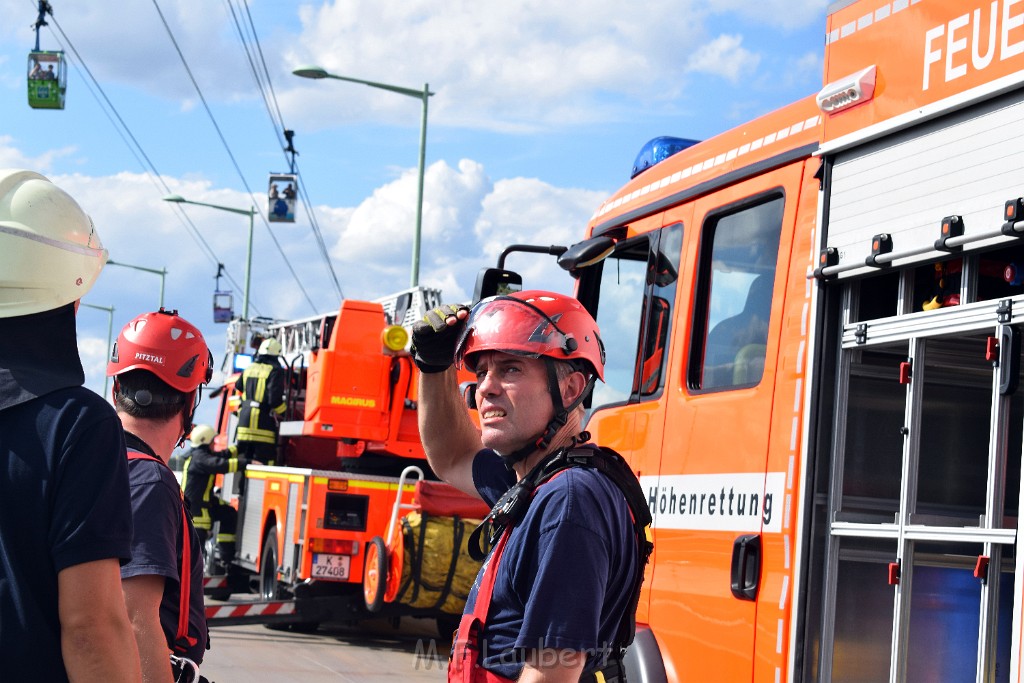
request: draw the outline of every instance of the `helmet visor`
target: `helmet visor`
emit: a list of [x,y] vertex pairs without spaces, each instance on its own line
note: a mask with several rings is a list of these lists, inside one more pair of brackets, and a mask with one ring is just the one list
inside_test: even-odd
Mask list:
[[551,318],[533,304],[510,296],[496,296],[482,300],[473,307],[456,347],[455,360],[458,367],[475,370],[474,355],[484,351],[496,351],[535,358],[548,356],[558,359],[568,359],[578,345],[573,335],[560,329],[558,323],[561,313]]

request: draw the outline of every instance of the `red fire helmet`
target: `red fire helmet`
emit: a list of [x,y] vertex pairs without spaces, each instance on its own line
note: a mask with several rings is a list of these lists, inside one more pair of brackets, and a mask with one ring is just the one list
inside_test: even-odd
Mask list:
[[135,369],[148,370],[175,389],[184,393],[192,392],[212,378],[212,355],[200,331],[193,325],[178,315],[176,310],[167,311],[162,308],[156,312],[142,314],[131,321],[122,329],[114,346],[107,368],[107,375],[113,377]]
[[456,363],[473,371],[475,363],[472,356],[484,351],[496,351],[535,358],[548,357],[556,360],[583,361],[590,373],[603,380],[605,353],[596,321],[575,298],[552,292],[537,290],[529,290],[483,299],[473,307],[456,349]]

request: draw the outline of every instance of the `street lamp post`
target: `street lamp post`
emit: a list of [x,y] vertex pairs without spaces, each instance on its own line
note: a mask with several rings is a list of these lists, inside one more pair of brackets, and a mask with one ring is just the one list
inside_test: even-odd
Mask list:
[[113,265],[131,268],[137,270],[156,274],[161,276],[161,281],[159,303],[159,307],[163,308],[164,304],[165,284],[165,280],[167,272],[166,268],[158,270],[156,269],[134,265],[108,259],[107,261],[107,265]]
[[243,299],[242,320],[248,320],[248,316],[252,259],[254,217],[257,211],[255,207],[247,209],[241,209],[185,199],[179,195],[174,194],[163,197],[164,201],[197,205],[249,216],[249,227],[245,278]]
[[[111,353],[113,322],[113,314],[115,310],[113,306],[100,306],[81,302],[80,306],[109,312],[108,313],[108,333],[106,350],[107,352],[107,359],[109,360]],[[104,379],[103,398],[107,399],[108,378],[104,372]]]
[[331,74],[321,67],[315,66],[307,66],[293,70],[293,74],[301,77],[313,79],[321,79],[328,78],[362,84],[373,87],[420,99],[422,104],[418,170],[418,183],[416,217],[412,261],[411,278],[410,287],[418,287],[421,233],[425,162],[426,131],[427,127],[428,98],[436,93],[429,91],[428,84],[424,84],[422,91],[370,81]]

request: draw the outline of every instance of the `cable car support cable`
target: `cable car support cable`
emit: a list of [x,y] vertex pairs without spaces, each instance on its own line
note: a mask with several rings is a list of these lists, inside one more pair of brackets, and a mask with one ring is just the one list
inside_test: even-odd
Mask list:
[[[231,0],[225,0],[230,12],[256,84],[280,144],[288,144],[284,148],[286,160],[292,173],[296,173],[295,151],[282,115],[251,14],[247,2],[241,0],[247,21],[247,26],[240,22],[241,8],[237,13]],[[334,284],[339,299],[345,298],[330,258],[329,252],[304,183],[298,183],[299,197],[307,213],[318,249]],[[251,49],[250,42],[256,47]],[[286,139],[282,139],[282,130]]]
[[[147,153],[93,74],[79,52],[58,22],[51,14],[52,27],[56,30],[55,38],[62,48],[66,47],[74,57],[73,64],[83,77],[83,81],[98,104],[152,183],[160,189],[164,195],[173,192]],[[221,260],[186,213],[179,208],[178,217],[193,239],[214,265],[220,264]],[[242,289],[226,269],[223,275],[236,289]],[[258,306],[250,302],[253,309],[260,315]]]
[[[200,99],[207,114],[231,161],[254,205],[258,205],[253,192],[249,186],[241,169],[196,79],[157,1],[153,0],[153,3],[169,37]],[[298,287],[314,312],[318,310],[304,287],[281,245],[262,212],[259,214],[268,232]]]

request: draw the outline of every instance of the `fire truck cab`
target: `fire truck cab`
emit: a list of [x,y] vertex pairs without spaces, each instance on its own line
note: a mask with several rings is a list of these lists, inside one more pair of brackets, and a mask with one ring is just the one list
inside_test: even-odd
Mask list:
[[[240,371],[264,338],[275,338],[283,345],[280,360],[286,379],[286,405],[279,427],[277,461],[247,466],[243,486],[235,474],[225,476],[221,497],[238,508],[237,554],[226,572],[208,560],[207,592],[214,598],[255,591],[263,602],[213,607],[207,617],[214,626],[251,621],[288,622],[314,629],[319,622],[365,618],[372,612],[393,617],[407,615],[437,618],[445,631],[458,616],[480,564],[468,556],[465,539],[488,510],[484,503],[436,480],[425,459],[416,421],[417,371],[408,350],[408,327],[441,301],[439,291],[416,287],[376,301],[343,300],[335,313],[287,322],[234,320],[229,329],[226,361]],[[221,388],[216,448],[223,449],[233,442],[237,429],[239,398],[235,371]]]
[[[577,296],[597,318],[608,349],[606,379],[591,399],[588,428],[597,443],[615,449],[629,460],[649,498],[655,547],[637,614],[638,635],[629,655],[631,681],[1021,681],[1023,554],[1018,550],[1024,398],[1020,389],[1024,280],[1024,6],[1021,0],[857,0],[834,3],[828,14],[823,90],[813,96],[681,151],[645,169],[597,208],[583,240],[558,259],[578,279]],[[609,254],[596,264],[583,255]]]

